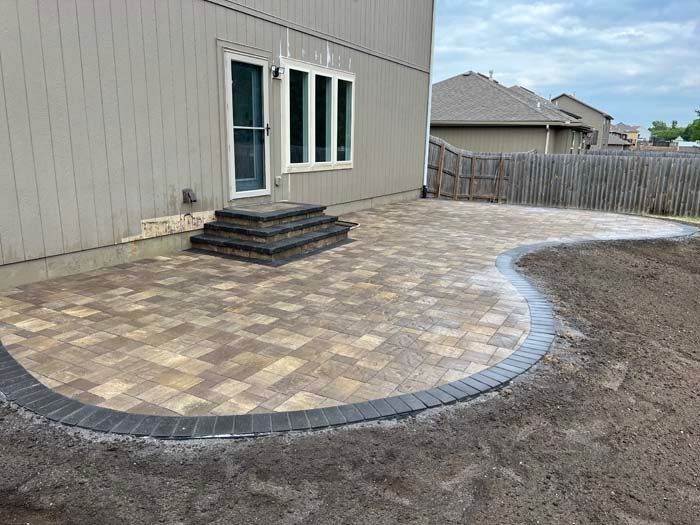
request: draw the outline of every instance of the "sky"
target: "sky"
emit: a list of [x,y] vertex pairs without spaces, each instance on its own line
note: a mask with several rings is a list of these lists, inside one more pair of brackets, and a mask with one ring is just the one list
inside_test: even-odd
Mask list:
[[678,121],[681,126],[696,118],[695,109],[700,109],[700,0],[646,0],[525,2],[514,0],[437,0],[433,83],[470,70],[487,74],[492,70],[494,79],[508,86],[518,83],[546,98],[566,92],[612,115],[615,122],[641,125],[645,133],[653,120]]

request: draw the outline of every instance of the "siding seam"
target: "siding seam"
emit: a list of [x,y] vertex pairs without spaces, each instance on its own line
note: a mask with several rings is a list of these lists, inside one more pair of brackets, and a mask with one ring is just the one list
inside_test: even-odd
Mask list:
[[[10,155],[10,161],[12,168],[12,181],[15,192],[15,198],[17,205],[18,214],[17,215],[20,228],[19,235],[20,242],[22,249],[22,260],[26,260],[26,254],[24,242],[23,230],[21,213],[19,213],[20,208],[20,204],[16,181],[16,174],[13,148],[12,147],[12,138],[10,130],[9,119],[7,108],[7,99],[6,94],[7,90],[5,86],[2,58],[2,54],[0,52],[0,80],[3,84],[3,104],[5,115],[5,125],[7,129],[8,137],[8,143]],[[7,264],[4,259],[4,250],[3,253],[3,264]],[[0,234],[0,248],[2,241],[2,237]]]
[[[60,1],[56,0],[58,35],[61,59],[61,66],[63,73],[63,80],[64,93],[66,104],[66,114],[68,122],[68,140],[70,148],[69,150],[72,168],[73,190],[75,195],[78,211],[80,207],[76,179],[76,171],[74,154],[73,149],[73,141],[72,130],[70,124],[72,121],[67,87],[68,83],[66,78],[65,57],[63,43],[63,35],[60,22]],[[83,228],[79,210],[77,222],[81,249],[85,249],[82,228]]]
[[[65,253],[66,249],[66,242],[63,221],[63,212],[62,214],[58,189],[56,163],[56,155],[54,143],[54,130],[52,122],[49,97],[48,96],[48,85],[46,77],[46,65],[42,39],[39,37],[39,48],[41,52],[42,69],[44,85],[44,93],[46,100],[46,115],[49,127],[49,139],[51,146],[51,159],[53,167],[54,180],[54,186],[58,203],[57,209],[59,220],[59,227],[61,234],[61,244]],[[40,34],[43,36],[44,30],[41,24],[41,9],[39,5],[39,0],[36,0],[37,20]]]
[[[95,237],[96,245],[100,246],[100,227],[98,219],[97,206],[94,178],[94,174],[95,162],[90,139],[90,125],[86,103],[83,103],[82,107],[85,120],[86,135],[88,138],[87,146],[89,157],[91,174],[90,181],[90,185],[92,196],[95,224]],[[80,18],[78,10],[77,0],[74,2],[76,17],[76,23],[78,50],[81,63],[80,79],[82,88],[82,94],[84,98],[86,91],[85,86],[85,72],[83,50],[83,45],[80,28]]]
[[97,25],[97,15],[94,8],[94,0],[93,1],[92,17],[93,19],[93,28],[95,35],[95,49],[96,61],[99,78],[97,83],[99,90],[101,114],[102,118],[102,131],[104,136],[105,152],[105,159],[108,179],[107,184],[110,194],[108,201],[110,209],[110,220],[112,228],[112,243],[114,243],[118,237],[117,230],[118,226],[115,223],[114,209],[112,201],[112,175],[109,168],[109,141],[107,135],[107,122],[105,116],[103,91],[102,87],[103,69],[100,63],[99,42],[99,36]]
[[[112,45],[112,58],[114,65],[116,109],[117,120],[119,125],[119,135],[121,155],[121,178],[123,179],[124,201],[124,209],[126,216],[126,232],[128,236],[131,233],[130,228],[130,213],[129,196],[127,190],[127,179],[126,175],[127,167],[125,152],[126,147],[123,134],[123,127],[121,111],[120,89],[117,87],[119,83],[116,50],[114,23],[114,18],[112,7],[112,0],[108,2],[109,9],[110,27],[110,33]],[[114,243],[116,243],[122,238],[123,232],[115,233]],[[140,223],[141,218],[141,214],[139,210],[138,218]]]
[[[34,153],[34,134],[32,131],[30,114],[29,113],[29,96],[27,88],[27,84],[24,47],[21,36],[21,23],[19,13],[19,6],[16,10],[17,28],[20,33],[19,44],[19,49],[22,66],[23,80],[25,96],[27,128],[29,131],[29,144],[32,155],[32,160],[34,179],[34,184],[37,200],[37,210],[39,218],[39,224],[41,228],[43,251],[42,257],[46,257],[48,254],[46,246],[46,238],[45,234],[41,208],[41,200],[40,196],[36,170],[36,161]],[[21,203],[19,203],[20,207],[21,210]],[[24,236],[24,231],[21,235]],[[16,169],[15,176],[16,178]]]
[[[136,147],[136,156],[137,176],[139,192],[139,213],[138,220],[141,221],[143,217],[143,204],[142,202],[143,192],[141,184],[142,180],[141,151],[141,147],[137,130],[136,107],[135,101],[137,96],[134,87],[134,80],[133,67],[131,53],[131,37],[129,28],[129,24],[128,7],[125,2],[124,7],[126,15],[126,28],[127,48],[129,51],[129,72],[132,96],[131,112],[133,117],[134,135]],[[149,127],[149,138],[150,136],[150,125]],[[139,11],[141,6],[139,1]],[[144,61],[144,71],[145,69],[145,59]],[[148,104],[147,106],[147,116],[148,114]],[[141,48],[145,47],[142,43]],[[133,233],[129,230],[129,234]]]

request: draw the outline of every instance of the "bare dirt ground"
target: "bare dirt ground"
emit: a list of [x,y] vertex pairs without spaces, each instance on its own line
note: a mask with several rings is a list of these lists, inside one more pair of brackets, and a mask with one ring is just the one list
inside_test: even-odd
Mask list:
[[482,400],[402,422],[298,436],[280,436],[250,441],[165,443],[148,440],[100,439],[59,428],[0,406],[0,523],[513,523],[694,524],[700,517],[700,238],[691,240],[599,243],[552,249],[525,257],[520,266],[550,295],[566,325],[555,349],[536,370],[501,392]]

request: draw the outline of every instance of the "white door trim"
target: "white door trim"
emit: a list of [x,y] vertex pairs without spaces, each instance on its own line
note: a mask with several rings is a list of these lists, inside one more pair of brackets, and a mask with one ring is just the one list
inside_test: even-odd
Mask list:
[[269,99],[270,95],[269,88],[269,63],[267,59],[240,53],[224,51],[226,110],[226,126],[229,190],[229,200],[251,197],[271,195],[270,174],[270,136],[265,132],[265,189],[242,191],[236,191],[235,167],[233,126],[232,91],[231,87],[232,81],[231,62],[234,61],[258,65],[262,66],[263,89],[263,115],[264,125],[269,125]]

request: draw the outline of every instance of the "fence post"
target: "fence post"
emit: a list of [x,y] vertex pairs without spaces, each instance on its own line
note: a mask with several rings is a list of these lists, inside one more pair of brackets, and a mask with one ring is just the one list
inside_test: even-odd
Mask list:
[[440,157],[438,169],[438,176],[437,187],[436,198],[438,199],[440,198],[441,182],[443,174],[444,162],[445,152],[446,148],[446,144],[444,142],[441,146]]
[[472,154],[471,170],[469,183],[468,194],[468,198],[469,200],[473,200],[473,182],[475,175],[475,171],[477,163],[476,154]]
[[456,170],[454,178],[453,191],[453,199],[457,201],[459,183],[461,172],[462,153],[461,150],[458,153],[458,157]]
[[500,203],[500,197],[501,181],[503,169],[503,154],[501,154],[500,157],[497,169],[495,189],[495,199],[496,203]]

